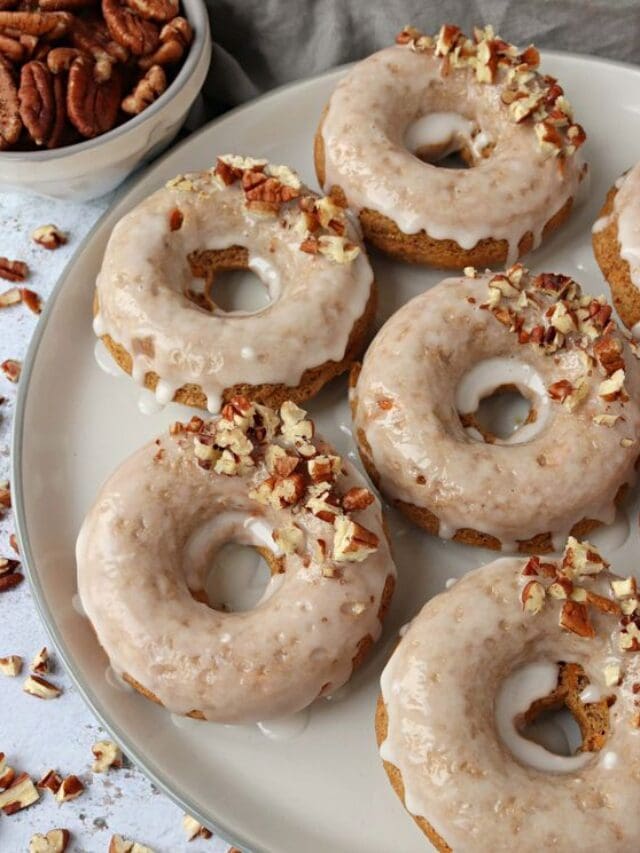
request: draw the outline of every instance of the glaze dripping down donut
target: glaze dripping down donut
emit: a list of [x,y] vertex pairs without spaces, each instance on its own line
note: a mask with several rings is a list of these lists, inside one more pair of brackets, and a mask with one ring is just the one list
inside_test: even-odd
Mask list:
[[621,319],[636,339],[640,338],[640,162],[617,181],[609,191],[598,219],[594,224],[592,238],[595,257],[611,289],[612,298]]
[[[366,239],[400,259],[449,268],[498,266],[510,263],[533,248],[568,217],[585,169],[578,149],[586,137],[582,128],[573,121],[571,108],[557,80],[538,73],[539,53],[533,46],[521,51],[497,37],[489,27],[476,31],[470,40],[456,27],[444,26],[436,38],[409,27],[398,36],[398,44],[375,53],[350,69],[332,94],[316,135],[315,154],[316,171],[324,191],[345,200],[359,215]],[[458,150],[470,168],[458,169],[438,167],[439,159]]]
[[[235,397],[215,422],[194,418],[136,452],[108,479],[86,517],[77,542],[78,585],[83,606],[114,671],[142,693],[175,713],[227,723],[264,721],[296,712],[344,684],[377,638],[393,591],[395,572],[383,526],[380,505],[351,464],[341,458],[314,433],[313,423],[294,403],[286,402],[279,411]],[[223,612],[208,605],[205,589],[208,570],[216,553],[227,541],[252,546],[265,555],[273,575],[259,603],[251,611]]]
[[[353,370],[352,409],[356,437],[363,461],[376,484],[415,522],[436,535],[496,549],[536,552],[554,550],[571,533],[583,536],[598,523],[612,523],[617,502],[634,479],[640,433],[640,364],[635,344],[620,333],[604,298],[588,296],[569,276],[547,273],[534,276],[519,264],[500,274],[470,275],[444,281],[404,305],[383,326],[366,353],[360,372]],[[479,401],[504,386],[518,389],[532,406],[527,422],[505,439],[480,434],[473,417]]]
[[[375,311],[375,285],[357,228],[344,208],[309,191],[292,170],[253,158],[225,154],[211,170],[178,177],[146,199],[122,218],[112,231],[96,286],[94,329],[118,363],[136,382],[154,391],[160,404],[171,400],[218,412],[223,402],[238,394],[277,406],[288,398],[298,402],[316,394],[328,380],[348,369],[363,346]],[[216,304],[216,277],[222,270],[251,269],[263,283],[271,301],[258,311],[224,311]]]
[[[375,728],[382,758],[392,786],[420,828],[441,853],[503,851],[534,853],[543,850],[626,853],[637,846],[640,818],[637,806],[637,769],[640,758],[640,618],[634,578],[618,578],[593,546],[571,539],[561,560],[502,558],[468,574],[447,591],[429,601],[411,623],[382,674]],[[578,750],[555,751],[529,739],[526,729],[543,713],[563,708],[570,712],[579,727],[582,742]]]

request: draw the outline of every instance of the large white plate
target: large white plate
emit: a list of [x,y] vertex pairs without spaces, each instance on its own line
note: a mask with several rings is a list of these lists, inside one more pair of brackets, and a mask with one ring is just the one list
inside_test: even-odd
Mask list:
[[[106,660],[87,622],[71,604],[76,590],[74,544],[80,522],[104,477],[134,449],[166,427],[177,416],[172,407],[154,416],[142,416],[136,407],[137,390],[131,382],[106,376],[96,365],[90,315],[94,280],[111,227],[125,211],[176,173],[210,166],[216,154],[239,150],[294,165],[313,186],[312,137],[322,108],[343,70],[282,89],[211,124],[151,167],[97,225],[65,272],[41,320],[23,371],[14,435],[14,480],[18,530],[35,595],[57,648],[86,700],[128,753],[163,788],[187,810],[218,829],[229,840],[251,850],[278,853],[388,853],[391,849],[411,853],[425,849],[425,840],[404,811],[389,786],[378,757],[372,726],[379,674],[399,628],[431,596],[443,589],[446,580],[491,559],[492,554],[428,537],[391,512],[391,527],[399,573],[398,588],[382,640],[342,701],[318,703],[312,710],[307,730],[292,740],[270,741],[252,727],[232,728],[189,721],[177,727],[170,715],[135,694],[118,690],[105,677]],[[560,78],[590,136],[586,151],[593,168],[590,195],[564,228],[528,260],[532,267],[571,273],[595,294],[605,287],[591,253],[589,230],[609,184],[640,157],[640,70],[578,56],[546,55],[544,68]],[[374,255],[373,261],[381,295],[380,322],[407,300],[443,277],[437,272],[407,267]],[[343,453],[353,454],[344,382],[335,382],[309,406],[324,432]],[[628,517],[637,518],[637,509],[627,506],[613,529],[599,536],[622,571],[635,570],[633,553],[638,543],[637,523],[628,535]]]

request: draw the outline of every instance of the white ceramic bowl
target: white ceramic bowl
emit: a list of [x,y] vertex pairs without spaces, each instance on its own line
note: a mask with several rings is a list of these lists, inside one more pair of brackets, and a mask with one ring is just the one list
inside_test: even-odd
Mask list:
[[209,67],[211,52],[211,41],[208,18],[204,0],[182,0],[184,12],[194,30],[194,38],[183,65],[165,93],[142,113],[110,131],[93,139],[57,149],[28,152],[0,151],[0,190],[21,190],[59,199],[85,201],[98,197],[115,188],[139,165],[155,156],[172,141],[183,123],[190,108],[201,89]]

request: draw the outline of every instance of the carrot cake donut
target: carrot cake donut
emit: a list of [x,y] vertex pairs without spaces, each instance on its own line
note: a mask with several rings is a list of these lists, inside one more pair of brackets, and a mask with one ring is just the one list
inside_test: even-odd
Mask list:
[[[115,671],[146,696],[178,714],[228,723],[255,722],[293,713],[344,684],[378,636],[394,588],[395,571],[384,530],[380,505],[353,466],[318,437],[304,411],[288,400],[278,412],[238,396],[224,406],[220,419],[207,422],[196,416],[135,453],[106,482],[84,521],[77,543],[78,586],[82,604]],[[251,610],[226,613],[208,606],[205,588],[208,567],[221,546],[231,541],[260,548],[273,574],[260,602]]]
[[[406,261],[460,269],[467,265],[482,267],[509,264],[532,249],[567,218],[586,168],[577,150],[586,139],[582,127],[574,122],[571,107],[556,79],[538,72],[539,53],[532,45],[521,51],[494,35],[492,28],[476,29],[470,40],[456,26],[444,25],[435,38],[408,27],[399,34],[396,45],[379,51],[353,67],[338,84],[322,117],[315,139],[316,172],[325,192],[344,200],[359,214],[365,238],[379,248]],[[459,152],[470,168],[462,169],[441,168],[439,161],[451,152]]]
[[[545,563],[538,558],[502,558],[472,572],[427,603],[411,623],[382,674],[376,721],[377,740],[390,782],[412,817],[438,851],[537,853],[541,850],[626,853],[637,848],[640,826],[637,779],[640,756],[640,618],[635,579],[613,576],[601,555],[588,543],[569,540],[562,560]],[[577,751],[560,747],[556,752],[528,738],[526,729],[544,712],[566,708],[579,726],[582,742]]]
[[[619,332],[606,299],[583,294],[579,285],[568,276],[549,273],[532,275],[519,264],[501,273],[447,279],[404,305],[384,325],[369,348],[360,371],[353,369],[352,413],[362,459],[375,483],[412,521],[439,536],[499,550],[550,551],[571,533],[582,536],[597,524],[614,520],[616,502],[634,479],[640,429],[640,367],[634,345]],[[479,431],[475,415],[481,400],[504,388],[517,389],[532,405],[526,422],[504,439]]]
[[[223,402],[240,393],[261,402],[276,405],[288,398],[298,402],[316,394],[327,381],[346,370],[363,347],[375,310],[375,294],[372,271],[355,226],[343,207],[310,192],[290,169],[257,159],[228,155],[219,157],[214,169],[176,178],[142,202],[120,220],[111,234],[96,285],[94,329],[120,366],[140,384],[154,390],[159,404],[175,401],[218,412]],[[271,302],[259,311],[224,311],[216,305],[215,278],[219,270],[251,268],[267,289]]]
[[640,162],[617,181],[609,191],[599,217],[593,227],[592,241],[596,259],[611,289],[612,298],[622,321],[636,338],[640,338]]

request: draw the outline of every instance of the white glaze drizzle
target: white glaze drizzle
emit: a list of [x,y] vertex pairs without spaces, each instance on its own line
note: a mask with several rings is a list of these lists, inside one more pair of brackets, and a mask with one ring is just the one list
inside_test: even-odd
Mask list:
[[614,213],[617,217],[617,236],[620,247],[620,257],[629,264],[629,273],[631,281],[635,287],[640,288],[640,162],[621,178],[614,200]]
[[94,349],[94,357],[97,364],[102,371],[111,376],[120,376],[124,373],[117,363],[110,354],[102,340],[98,340],[95,344]]
[[292,715],[274,719],[261,721],[257,722],[257,727],[261,733],[265,735],[269,739],[278,741],[289,740],[299,736],[307,727],[309,720],[309,708],[305,708]]

